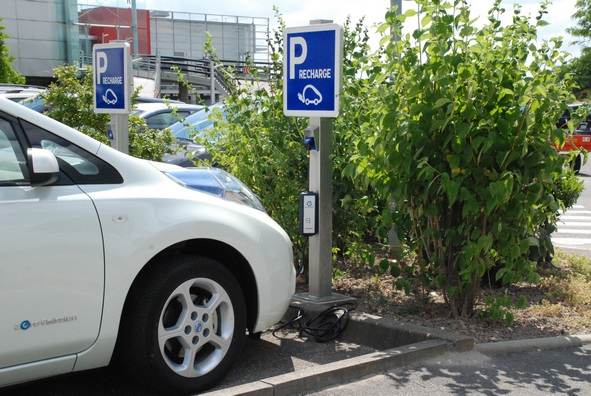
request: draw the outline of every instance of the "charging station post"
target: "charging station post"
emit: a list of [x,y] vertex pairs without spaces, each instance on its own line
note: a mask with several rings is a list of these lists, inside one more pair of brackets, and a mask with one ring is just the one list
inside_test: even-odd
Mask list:
[[309,127],[304,130],[304,144],[309,153],[309,174],[308,191],[301,194],[301,205],[306,205],[300,209],[301,233],[309,238],[309,292],[296,295],[296,299],[321,304],[350,301],[355,299],[332,292],[332,168],[333,136],[332,118],[338,117],[342,69],[342,28],[331,21],[315,20],[308,26],[285,29],[284,34],[284,115],[289,116],[310,117]]
[[131,97],[130,92],[133,79],[131,65],[131,57],[129,43],[122,41],[114,41],[107,44],[94,44],[93,49],[93,56],[94,112],[102,114],[110,114],[111,120],[106,126],[108,136],[112,147],[127,154],[129,154],[128,117],[131,106]]

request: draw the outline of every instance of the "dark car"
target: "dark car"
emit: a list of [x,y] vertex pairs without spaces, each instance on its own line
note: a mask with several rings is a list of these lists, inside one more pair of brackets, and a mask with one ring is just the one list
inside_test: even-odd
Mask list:
[[580,104],[570,104],[564,111],[562,115],[560,116],[558,121],[555,125],[560,128],[565,128],[567,127],[567,123],[571,118],[571,114],[577,110],[580,106]]

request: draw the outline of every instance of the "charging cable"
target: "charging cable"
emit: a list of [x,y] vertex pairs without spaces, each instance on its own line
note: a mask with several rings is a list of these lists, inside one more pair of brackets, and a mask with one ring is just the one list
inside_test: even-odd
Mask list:
[[302,248],[302,255],[300,265],[296,274],[296,278],[297,277],[301,275],[305,272],[305,261],[306,251],[308,243],[308,237],[305,237],[304,240]]
[[348,302],[341,305],[335,305],[324,310],[302,324],[301,321],[306,314],[304,309],[291,305],[290,307],[298,310],[296,316],[284,323],[274,330],[272,334],[276,337],[279,338],[276,334],[278,331],[289,326],[293,325],[299,329],[299,337],[303,333],[314,338],[316,342],[323,343],[335,339],[340,333],[346,329],[350,319],[350,313],[358,306],[354,303]]

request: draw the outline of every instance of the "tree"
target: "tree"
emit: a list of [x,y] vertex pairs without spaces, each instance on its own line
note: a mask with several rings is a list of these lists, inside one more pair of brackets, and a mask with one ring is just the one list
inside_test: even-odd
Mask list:
[[567,73],[571,76],[575,85],[573,85],[572,90],[575,97],[579,100],[589,100],[591,97],[591,48],[587,47],[582,49],[581,55],[579,57],[570,59],[568,62],[559,68],[559,78],[566,78]]
[[573,27],[566,28],[565,31],[575,37],[581,38],[580,40],[573,42],[583,45],[588,44],[591,37],[591,1],[587,0],[577,0],[575,4],[576,12],[572,15],[572,19],[578,20],[577,21],[576,25]]
[[[5,30],[5,26],[0,25],[0,82],[4,83],[17,84],[24,84],[26,80],[21,74],[13,69],[11,62],[17,58],[10,55],[10,48],[6,46],[5,41],[9,36],[2,31]],[[4,19],[0,18],[0,22]]]
[[577,58],[570,59],[565,65],[560,68],[560,77],[562,78],[568,73],[572,75],[576,84],[573,88],[574,95],[580,100],[584,100],[589,98],[591,89],[591,49],[587,46],[591,38],[591,1],[587,0],[577,0],[575,4],[576,12],[572,15],[572,19],[576,20],[576,26],[565,29],[565,31],[580,39],[573,42],[581,45],[582,49],[581,55]]
[[[350,93],[364,96],[366,113],[360,119],[359,139],[353,143],[359,153],[352,157],[355,166],[354,176],[360,176],[364,183],[396,201],[400,233],[415,249],[417,270],[425,281],[431,273],[433,280],[443,291],[453,317],[469,317],[475,313],[475,302],[483,275],[497,266],[496,279],[508,284],[527,279],[534,281],[538,278],[535,261],[528,258],[529,249],[540,245],[540,226],[556,223],[556,211],[565,204],[557,198],[556,190],[568,186],[568,196],[576,195],[582,188],[581,182],[563,168],[564,161],[553,147],[552,142],[564,143],[564,131],[554,126],[569,95],[569,80],[557,80],[554,69],[566,56],[560,49],[560,39],[536,45],[537,28],[546,25],[542,18],[549,3],[543,2],[533,25],[521,14],[520,6],[514,9],[513,24],[501,27],[500,16],[504,11],[497,0],[488,14],[488,24],[481,28],[476,28],[465,0],[417,0],[418,11],[410,10],[398,17],[392,10],[379,31],[392,31],[401,39],[394,42],[389,34],[382,39],[385,49],[368,58],[365,68],[367,78],[360,79]],[[489,310],[495,320],[505,315],[509,324],[513,319],[505,299],[489,302]],[[421,20],[419,28],[410,35],[402,35],[400,26],[409,16]],[[399,277],[402,270],[397,263],[391,266],[392,275]],[[527,302],[520,298],[519,306]]]

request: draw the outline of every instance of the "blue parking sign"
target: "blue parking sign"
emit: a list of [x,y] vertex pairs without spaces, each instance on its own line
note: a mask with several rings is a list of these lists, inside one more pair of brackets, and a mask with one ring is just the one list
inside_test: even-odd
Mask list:
[[129,43],[111,43],[107,44],[98,44],[93,46],[93,65],[94,95],[94,109],[95,113],[100,113],[121,114],[128,113],[130,109],[130,59],[131,59]]
[[286,28],[284,32],[284,113],[287,116],[320,117],[336,117],[339,112],[339,98],[341,86],[342,62],[342,28],[336,24],[319,24],[300,27]]

